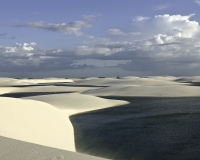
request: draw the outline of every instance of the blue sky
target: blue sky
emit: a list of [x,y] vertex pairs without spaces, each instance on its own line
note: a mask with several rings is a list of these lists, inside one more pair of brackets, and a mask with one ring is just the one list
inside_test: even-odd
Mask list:
[[138,76],[155,75],[166,75],[185,76],[199,75],[200,45],[200,0],[128,0],[124,1],[120,0],[89,0],[85,1],[81,0],[47,0],[42,1],[34,0],[8,0],[0,3],[0,76],[17,77],[53,77],[76,77],[99,76],[125,76],[134,75]]

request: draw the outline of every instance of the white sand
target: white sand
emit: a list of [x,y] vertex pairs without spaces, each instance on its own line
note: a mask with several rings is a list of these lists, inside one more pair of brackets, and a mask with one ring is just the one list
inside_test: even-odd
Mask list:
[[136,97],[140,96],[141,97],[145,96],[150,97],[195,97],[200,96],[200,87],[196,86],[175,85],[161,86],[130,86],[124,85],[126,86],[121,85],[123,86],[114,86],[102,88],[94,90],[86,91],[82,92],[82,94],[86,94],[98,96],[129,96]]
[[91,156],[79,153],[72,152],[64,150],[62,150],[54,148],[47,147],[31,143],[29,143],[4,137],[0,136],[0,160],[105,160],[107,159]]
[[74,82],[74,81],[70,79],[60,78],[52,78],[36,79],[22,79],[6,78],[0,78],[0,87],[18,86],[23,85],[29,85],[33,84],[32,85],[44,83],[46,84],[51,83],[70,83]]
[[70,83],[75,82],[71,79],[59,78],[45,78],[43,79],[21,79],[18,81],[23,82],[30,82],[34,84],[47,83]]
[[159,78],[143,78],[133,77],[129,77],[127,78],[123,78],[117,79],[115,78],[95,79],[81,80],[75,83],[70,83],[73,85],[88,85],[101,86],[105,86],[128,85],[141,85],[152,86],[169,85],[183,85],[182,83],[176,82],[169,78],[162,78],[162,80],[159,76]]
[[111,100],[97,97],[89,95],[84,95],[76,93],[70,93],[68,94],[56,94],[37,96],[26,97],[24,98],[29,99],[36,100],[48,103],[54,106],[59,109],[67,115],[69,116],[70,115],[83,112],[100,109],[116,106],[127,104],[128,104],[128,102],[119,100]]
[[0,87],[0,96],[2,94],[9,93],[15,90],[17,88],[13,87]]
[[73,128],[70,122],[65,120],[57,109],[53,106],[49,104],[42,102],[30,100],[27,100],[11,98],[2,97],[0,100],[0,115],[1,119],[0,124],[0,136],[2,136],[15,139],[33,143],[51,147],[72,151],[75,151],[74,137]]
[[33,83],[26,81],[27,82],[23,82],[17,79],[11,78],[0,78],[0,87],[5,87],[14,86],[25,85],[29,85]]
[[[100,109],[129,103],[125,101],[109,100],[88,95],[83,95],[75,93],[70,94],[57,94],[38,96],[28,97],[25,99],[5,98],[5,97],[0,98],[0,115],[1,119],[0,124],[0,136],[4,136],[6,137],[33,143],[42,145],[71,151],[75,151],[74,138],[74,133],[72,125],[69,119],[70,115],[82,112]],[[49,91],[48,89],[41,86],[36,86],[36,90],[43,91]],[[27,92],[30,91],[35,92],[34,87],[32,87],[32,90],[28,89]],[[21,89],[23,90],[31,87],[26,87]],[[26,100],[28,99],[34,99],[32,100]]]
[[0,94],[7,93],[18,93],[35,92],[78,92],[94,89],[98,89],[98,87],[80,87],[64,86],[31,86],[29,87],[9,87],[11,88],[7,87],[0,87]]

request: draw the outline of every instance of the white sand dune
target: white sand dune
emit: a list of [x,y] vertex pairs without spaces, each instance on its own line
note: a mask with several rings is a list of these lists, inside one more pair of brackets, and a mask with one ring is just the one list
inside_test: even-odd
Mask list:
[[51,147],[72,151],[75,151],[75,149],[73,128],[70,122],[65,120],[57,109],[53,106],[49,104],[42,102],[32,100],[22,99],[11,98],[1,97],[0,100],[0,115],[1,119],[0,124],[0,136],[2,136],[15,139],[33,143]]
[[44,83],[44,84],[53,83],[70,83],[75,82],[71,79],[59,78],[52,78],[36,79],[22,79],[6,78],[0,78],[0,87],[6,87],[15,86],[28,85],[32,85]]
[[0,115],[1,119],[0,124],[0,136],[2,136],[15,139],[42,145],[71,151],[75,151],[74,137],[74,133],[72,125],[68,117],[73,114],[88,111],[100,109],[129,103],[125,101],[109,100],[88,95],[83,95],[75,93],[70,94],[55,94],[49,95],[28,97],[25,99],[21,99],[1,97],[0,100]]
[[25,82],[24,80],[24,82],[17,79],[11,78],[0,78],[0,87],[5,87],[16,86],[25,85],[29,85],[33,83],[27,81]]
[[23,82],[28,82],[29,84],[29,82],[34,84],[49,83],[70,83],[75,82],[71,79],[59,78],[44,78],[42,79],[21,79],[18,81]]
[[0,96],[2,94],[9,93],[15,90],[17,88],[13,87],[0,87]]
[[76,93],[71,93],[67,94],[56,94],[46,95],[36,96],[26,97],[26,99],[30,99],[44,102],[48,103],[52,105],[61,110],[64,114],[69,116],[70,115],[83,112],[100,109],[116,106],[127,104],[128,104],[128,102],[119,100],[111,100],[97,97],[89,95],[85,95]]
[[99,89],[96,87],[80,87],[64,86],[32,86],[28,87],[0,87],[0,94],[7,93],[20,93],[37,92],[78,92],[94,89]]
[[165,79],[164,77],[163,79],[159,78],[142,78],[134,77],[130,78],[130,77],[128,78],[122,78],[118,79],[114,78],[98,79],[95,79],[81,80],[75,83],[70,83],[73,85],[87,85],[102,86],[106,86],[127,85],[141,85],[152,86],[169,85],[179,85],[179,84],[183,85],[182,83],[176,82],[171,79],[167,78]]
[[141,77],[133,76],[127,76],[123,77],[115,78],[116,79],[136,79]]
[[4,137],[0,136],[0,160],[106,160],[103,158],[101,158],[87,155],[79,153],[69,152],[71,151],[62,150],[54,148],[47,147],[31,143],[29,143],[17,140]]
[[123,86],[114,86],[102,88],[94,90],[86,91],[82,92],[82,94],[94,95],[97,96],[120,96],[145,97],[145,96],[150,97],[195,97],[200,96],[200,87],[194,86],[177,85],[159,86],[130,86],[124,85],[126,86],[121,85]]
[[147,76],[146,78],[160,80],[169,81],[173,81],[178,79],[181,77],[167,76]]

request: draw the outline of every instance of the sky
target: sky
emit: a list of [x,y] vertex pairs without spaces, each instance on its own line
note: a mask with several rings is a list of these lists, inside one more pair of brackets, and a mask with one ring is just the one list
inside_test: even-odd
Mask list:
[[182,76],[200,76],[200,0],[97,0],[45,0],[41,1],[37,0],[7,0],[0,3],[0,77],[14,77],[18,78],[27,77],[37,78],[48,77],[101,77],[105,76],[109,77],[118,76],[150,76],[159,75]]

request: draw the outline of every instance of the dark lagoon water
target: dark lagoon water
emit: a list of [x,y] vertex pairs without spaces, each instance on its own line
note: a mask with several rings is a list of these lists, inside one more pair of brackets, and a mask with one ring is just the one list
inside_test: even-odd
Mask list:
[[114,107],[86,113],[71,116],[70,119],[74,127],[75,135],[76,148],[78,152],[86,153],[92,155],[119,160],[200,160],[200,98],[148,98],[140,97],[142,98],[119,97],[105,97],[111,99],[119,99],[129,101],[130,104],[118,107]]

